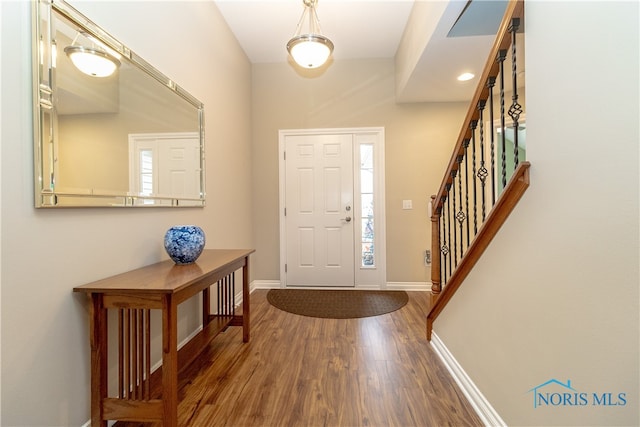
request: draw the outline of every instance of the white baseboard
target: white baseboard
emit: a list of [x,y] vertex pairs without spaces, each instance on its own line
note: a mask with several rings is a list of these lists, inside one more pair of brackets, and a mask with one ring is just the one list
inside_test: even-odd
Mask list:
[[[416,291],[431,291],[431,282],[388,282],[382,289],[395,290]],[[251,290],[260,289],[278,289],[282,287],[280,280],[255,280],[251,282]],[[356,286],[355,289],[380,290],[380,286]],[[355,288],[333,288],[336,289],[353,289]]]
[[278,280],[255,280],[251,282],[251,287],[250,285],[251,291],[252,291],[256,289],[276,289],[281,288],[281,282]]
[[386,289],[393,290],[418,291],[431,291],[431,282],[388,282],[386,285]]
[[432,333],[431,344],[434,350],[442,360],[449,372],[468,400],[484,424],[489,427],[500,426],[508,426],[481,392],[466,373],[462,367],[435,333]]
[[[107,420],[107,427],[111,427],[115,425],[117,421],[113,420]],[[84,424],[80,427],[91,427],[91,419]]]

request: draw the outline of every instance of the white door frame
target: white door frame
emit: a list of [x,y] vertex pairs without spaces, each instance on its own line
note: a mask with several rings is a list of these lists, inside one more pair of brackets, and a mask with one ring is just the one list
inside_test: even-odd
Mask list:
[[348,134],[354,135],[354,154],[353,158],[354,182],[354,202],[353,206],[354,220],[354,230],[361,230],[360,214],[361,210],[359,193],[360,185],[360,162],[359,149],[361,144],[371,144],[374,148],[374,221],[375,231],[374,235],[375,265],[371,267],[367,266],[361,266],[361,242],[354,237],[354,255],[355,263],[354,268],[355,288],[380,289],[386,288],[386,237],[385,214],[385,179],[384,170],[385,136],[383,127],[368,127],[364,128],[295,129],[279,131],[279,216],[280,238],[280,284],[282,288],[286,287],[286,277],[285,265],[287,257],[286,248],[285,187],[286,183],[285,162],[285,140],[287,136],[298,136]]

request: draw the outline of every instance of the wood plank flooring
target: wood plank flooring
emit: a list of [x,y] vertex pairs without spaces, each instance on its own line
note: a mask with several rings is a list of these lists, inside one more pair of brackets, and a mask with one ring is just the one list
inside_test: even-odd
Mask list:
[[[377,426],[478,426],[483,424],[425,339],[425,317],[429,307],[429,294],[425,292],[409,292],[409,303],[400,310],[380,316],[358,319],[318,319],[286,313],[270,305],[266,299],[267,290],[256,290],[251,296],[251,341],[246,344],[242,344],[242,328],[232,327],[214,339],[212,343],[179,379],[179,394],[178,421],[181,426],[220,426],[243,427],[280,426],[328,427]],[[129,427],[155,425],[122,421],[118,426]]]

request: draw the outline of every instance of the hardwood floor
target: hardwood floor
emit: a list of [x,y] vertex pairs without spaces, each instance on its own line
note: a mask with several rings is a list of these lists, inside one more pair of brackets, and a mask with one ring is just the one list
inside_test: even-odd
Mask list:
[[[425,317],[429,307],[429,294],[425,292],[409,292],[409,304],[396,312],[369,318],[340,320],[311,318],[284,312],[270,305],[266,299],[267,290],[258,290],[251,294],[252,331],[250,343],[242,344],[241,328],[233,327],[218,336],[180,378],[178,421],[181,426],[331,426],[478,426],[483,424],[425,339]],[[117,423],[128,427],[150,425],[139,423]]]

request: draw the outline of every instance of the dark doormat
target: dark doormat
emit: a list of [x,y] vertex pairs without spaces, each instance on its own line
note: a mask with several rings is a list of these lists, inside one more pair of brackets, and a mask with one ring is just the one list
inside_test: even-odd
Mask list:
[[268,291],[267,298],[270,304],[284,311],[310,317],[343,319],[375,316],[395,311],[407,304],[409,295],[404,291],[351,290],[317,290],[295,289],[273,289]]

